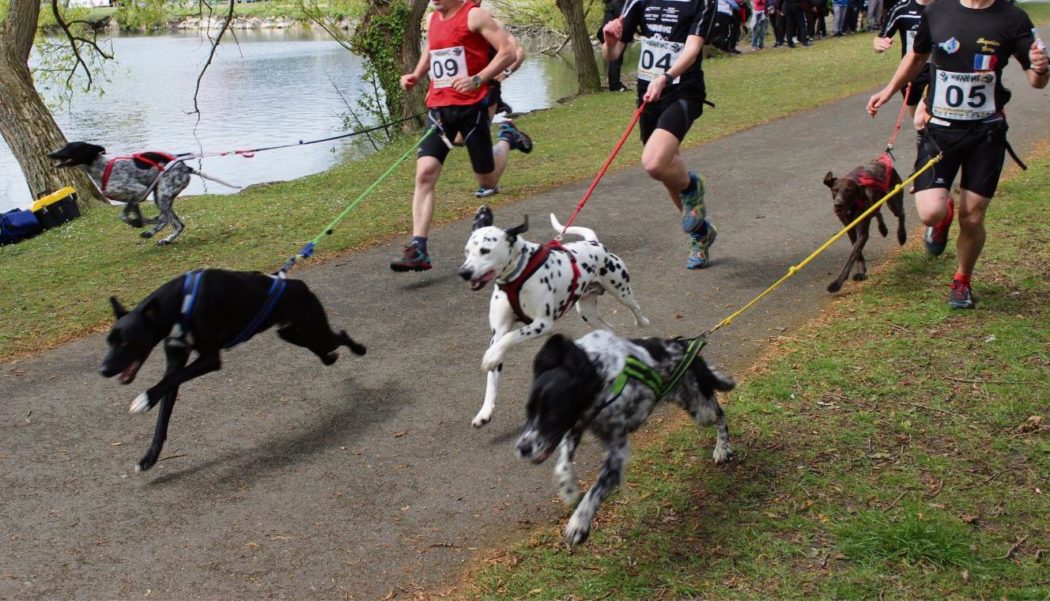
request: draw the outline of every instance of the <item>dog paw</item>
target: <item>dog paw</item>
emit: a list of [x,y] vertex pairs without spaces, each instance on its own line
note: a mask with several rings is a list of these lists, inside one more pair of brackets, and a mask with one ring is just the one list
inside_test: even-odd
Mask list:
[[499,366],[502,361],[501,353],[490,348],[483,357],[481,366],[483,371],[486,372],[495,371]]
[[842,283],[838,281],[835,281],[827,286],[827,291],[830,293],[834,293],[839,291],[842,287]]
[[338,358],[338,353],[334,351],[321,356],[321,360],[324,365],[327,366],[334,364]]
[[559,490],[559,496],[564,504],[570,507],[576,507],[582,498],[583,494],[578,484],[576,482],[571,484],[563,485]]
[[564,541],[569,546],[575,546],[583,543],[588,539],[590,531],[590,523],[584,523],[584,520],[578,518],[574,515],[570,520],[564,531]]
[[866,273],[858,273],[860,272],[853,274],[852,279],[855,281],[862,281],[866,280],[868,276],[867,275]]
[[356,344],[357,343],[350,345],[350,349],[352,353],[359,356],[363,356],[367,353],[367,349],[364,345]]
[[158,246],[165,246],[170,245],[172,241],[170,239],[164,238],[166,239],[159,240],[157,243]]
[[472,420],[471,425],[476,428],[480,428],[486,425],[491,419],[491,415],[487,413],[480,413]]
[[726,463],[733,459],[733,452],[728,442],[724,444],[716,444],[715,448],[712,455],[713,457],[714,463],[718,465]]
[[151,238],[154,234],[154,232],[150,231],[144,231],[139,234],[141,238],[147,239]]
[[151,407],[149,400],[149,396],[147,392],[143,392],[135,398],[129,408],[129,413],[134,414],[139,414],[148,412]]
[[635,323],[636,327],[648,327],[650,324],[650,320],[644,316],[640,316],[639,318],[636,318]]

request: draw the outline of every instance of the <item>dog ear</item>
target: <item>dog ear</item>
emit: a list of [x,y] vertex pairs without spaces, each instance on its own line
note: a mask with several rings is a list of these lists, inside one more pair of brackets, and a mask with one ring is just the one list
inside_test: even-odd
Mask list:
[[823,180],[824,185],[831,189],[834,186],[836,179],[830,170],[825,176]]
[[115,296],[111,296],[109,300],[117,320],[128,314],[128,311],[123,307],[119,301]]
[[494,222],[494,216],[492,210],[487,205],[483,205],[478,208],[473,218],[472,231],[484,227],[492,226]]
[[509,240],[512,242],[516,240],[517,236],[529,230],[529,221],[527,213],[524,218],[524,222],[517,226],[510,228],[505,231]]

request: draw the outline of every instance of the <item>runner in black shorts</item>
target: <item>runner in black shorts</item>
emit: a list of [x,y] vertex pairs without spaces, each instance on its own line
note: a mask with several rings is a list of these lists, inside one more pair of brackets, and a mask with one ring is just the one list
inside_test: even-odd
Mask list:
[[[876,52],[881,53],[886,51],[892,46],[894,33],[899,33],[901,41],[901,54],[902,58],[907,54],[911,47],[925,9],[933,0],[900,0],[891,10],[878,36],[874,38],[873,45]],[[906,86],[900,90],[909,108],[910,114],[914,117],[916,109],[929,83],[929,69],[925,68],[919,74],[911,83],[910,89]]]
[[[476,176],[481,186],[495,189],[507,162],[506,151],[494,156],[486,108],[487,84],[514,61],[513,51],[506,32],[489,13],[472,2],[461,0],[431,0],[434,10],[429,19],[428,38],[415,69],[401,77],[401,86],[408,91],[429,74],[427,103],[430,124],[437,128],[423,140],[417,152],[415,185],[412,202],[413,238],[400,257],[390,263],[391,269],[398,272],[427,270],[432,268],[427,248],[428,235],[434,208],[435,187],[446,157],[458,133],[462,135]],[[512,147],[517,141],[513,138],[506,143]]]
[[701,50],[714,22],[716,3],[702,0],[627,0],[621,16],[604,26],[603,56],[609,62],[621,57],[625,47],[636,35],[641,48],[638,70],[638,103],[646,103],[640,119],[640,133],[644,145],[642,163],[649,175],[663,184],[676,208],[682,212],[682,227],[691,237],[687,269],[705,268],[710,262],[709,250],[717,234],[715,227],[706,219],[703,185],[698,175],[687,171],[679,152],[680,144],[694,120],[701,115],[705,98],[705,86],[701,62]]
[[938,256],[945,248],[953,211],[948,202],[950,189],[959,170],[963,171],[958,205],[960,232],[956,247],[958,264],[949,299],[951,308],[974,308],[976,301],[972,294],[971,276],[985,241],[984,217],[999,180],[1007,147],[1005,135],[1007,128],[1003,110],[1011,95],[1002,82],[1002,72],[1011,56],[1017,59],[1033,88],[1044,89],[1050,80],[1046,49],[1036,36],[1029,15],[1008,0],[942,0],[927,6],[914,40],[913,48],[904,58],[889,84],[869,100],[867,110],[872,116],[931,60],[930,88],[924,101],[929,118],[919,144],[917,166],[924,165],[941,150],[946,157],[916,181],[916,203],[920,219],[928,226],[924,239],[929,253]]

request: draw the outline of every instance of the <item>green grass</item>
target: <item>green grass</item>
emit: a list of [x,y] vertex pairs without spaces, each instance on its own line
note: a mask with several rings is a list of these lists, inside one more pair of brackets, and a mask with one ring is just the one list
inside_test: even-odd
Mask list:
[[724,399],[738,461],[722,469],[709,461],[713,435],[676,412],[665,432],[648,433],[656,441],[639,445],[626,476],[627,486],[602,506],[590,542],[569,553],[561,543],[561,523],[545,527],[470,577],[451,594],[452,598],[514,599],[1050,599],[1050,579],[1045,568],[1050,506],[1046,496],[1050,471],[1050,405],[1050,322],[1046,300],[1050,293],[1050,237],[1040,201],[1050,183],[1050,149],[1042,150],[1029,171],[1004,182],[990,212],[988,240],[974,285],[981,301],[976,311],[951,311],[945,302],[955,260],[952,245],[942,258],[927,257],[916,240],[893,262],[834,300],[825,316],[770,352],[750,374],[740,374],[741,386]]

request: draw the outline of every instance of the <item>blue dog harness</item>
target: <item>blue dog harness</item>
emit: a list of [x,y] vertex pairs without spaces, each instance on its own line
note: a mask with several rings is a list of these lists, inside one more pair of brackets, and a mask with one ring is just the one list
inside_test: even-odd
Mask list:
[[[259,311],[254,317],[236,337],[222,347],[225,349],[229,349],[245,341],[252,336],[261,324],[269,315],[283,294],[287,281],[281,277],[270,276],[273,280],[265,301]],[[203,276],[203,270],[194,270],[186,273],[183,283],[183,300],[179,320],[173,338],[185,344],[185,336],[190,330],[189,320],[199,293],[199,290]]]

